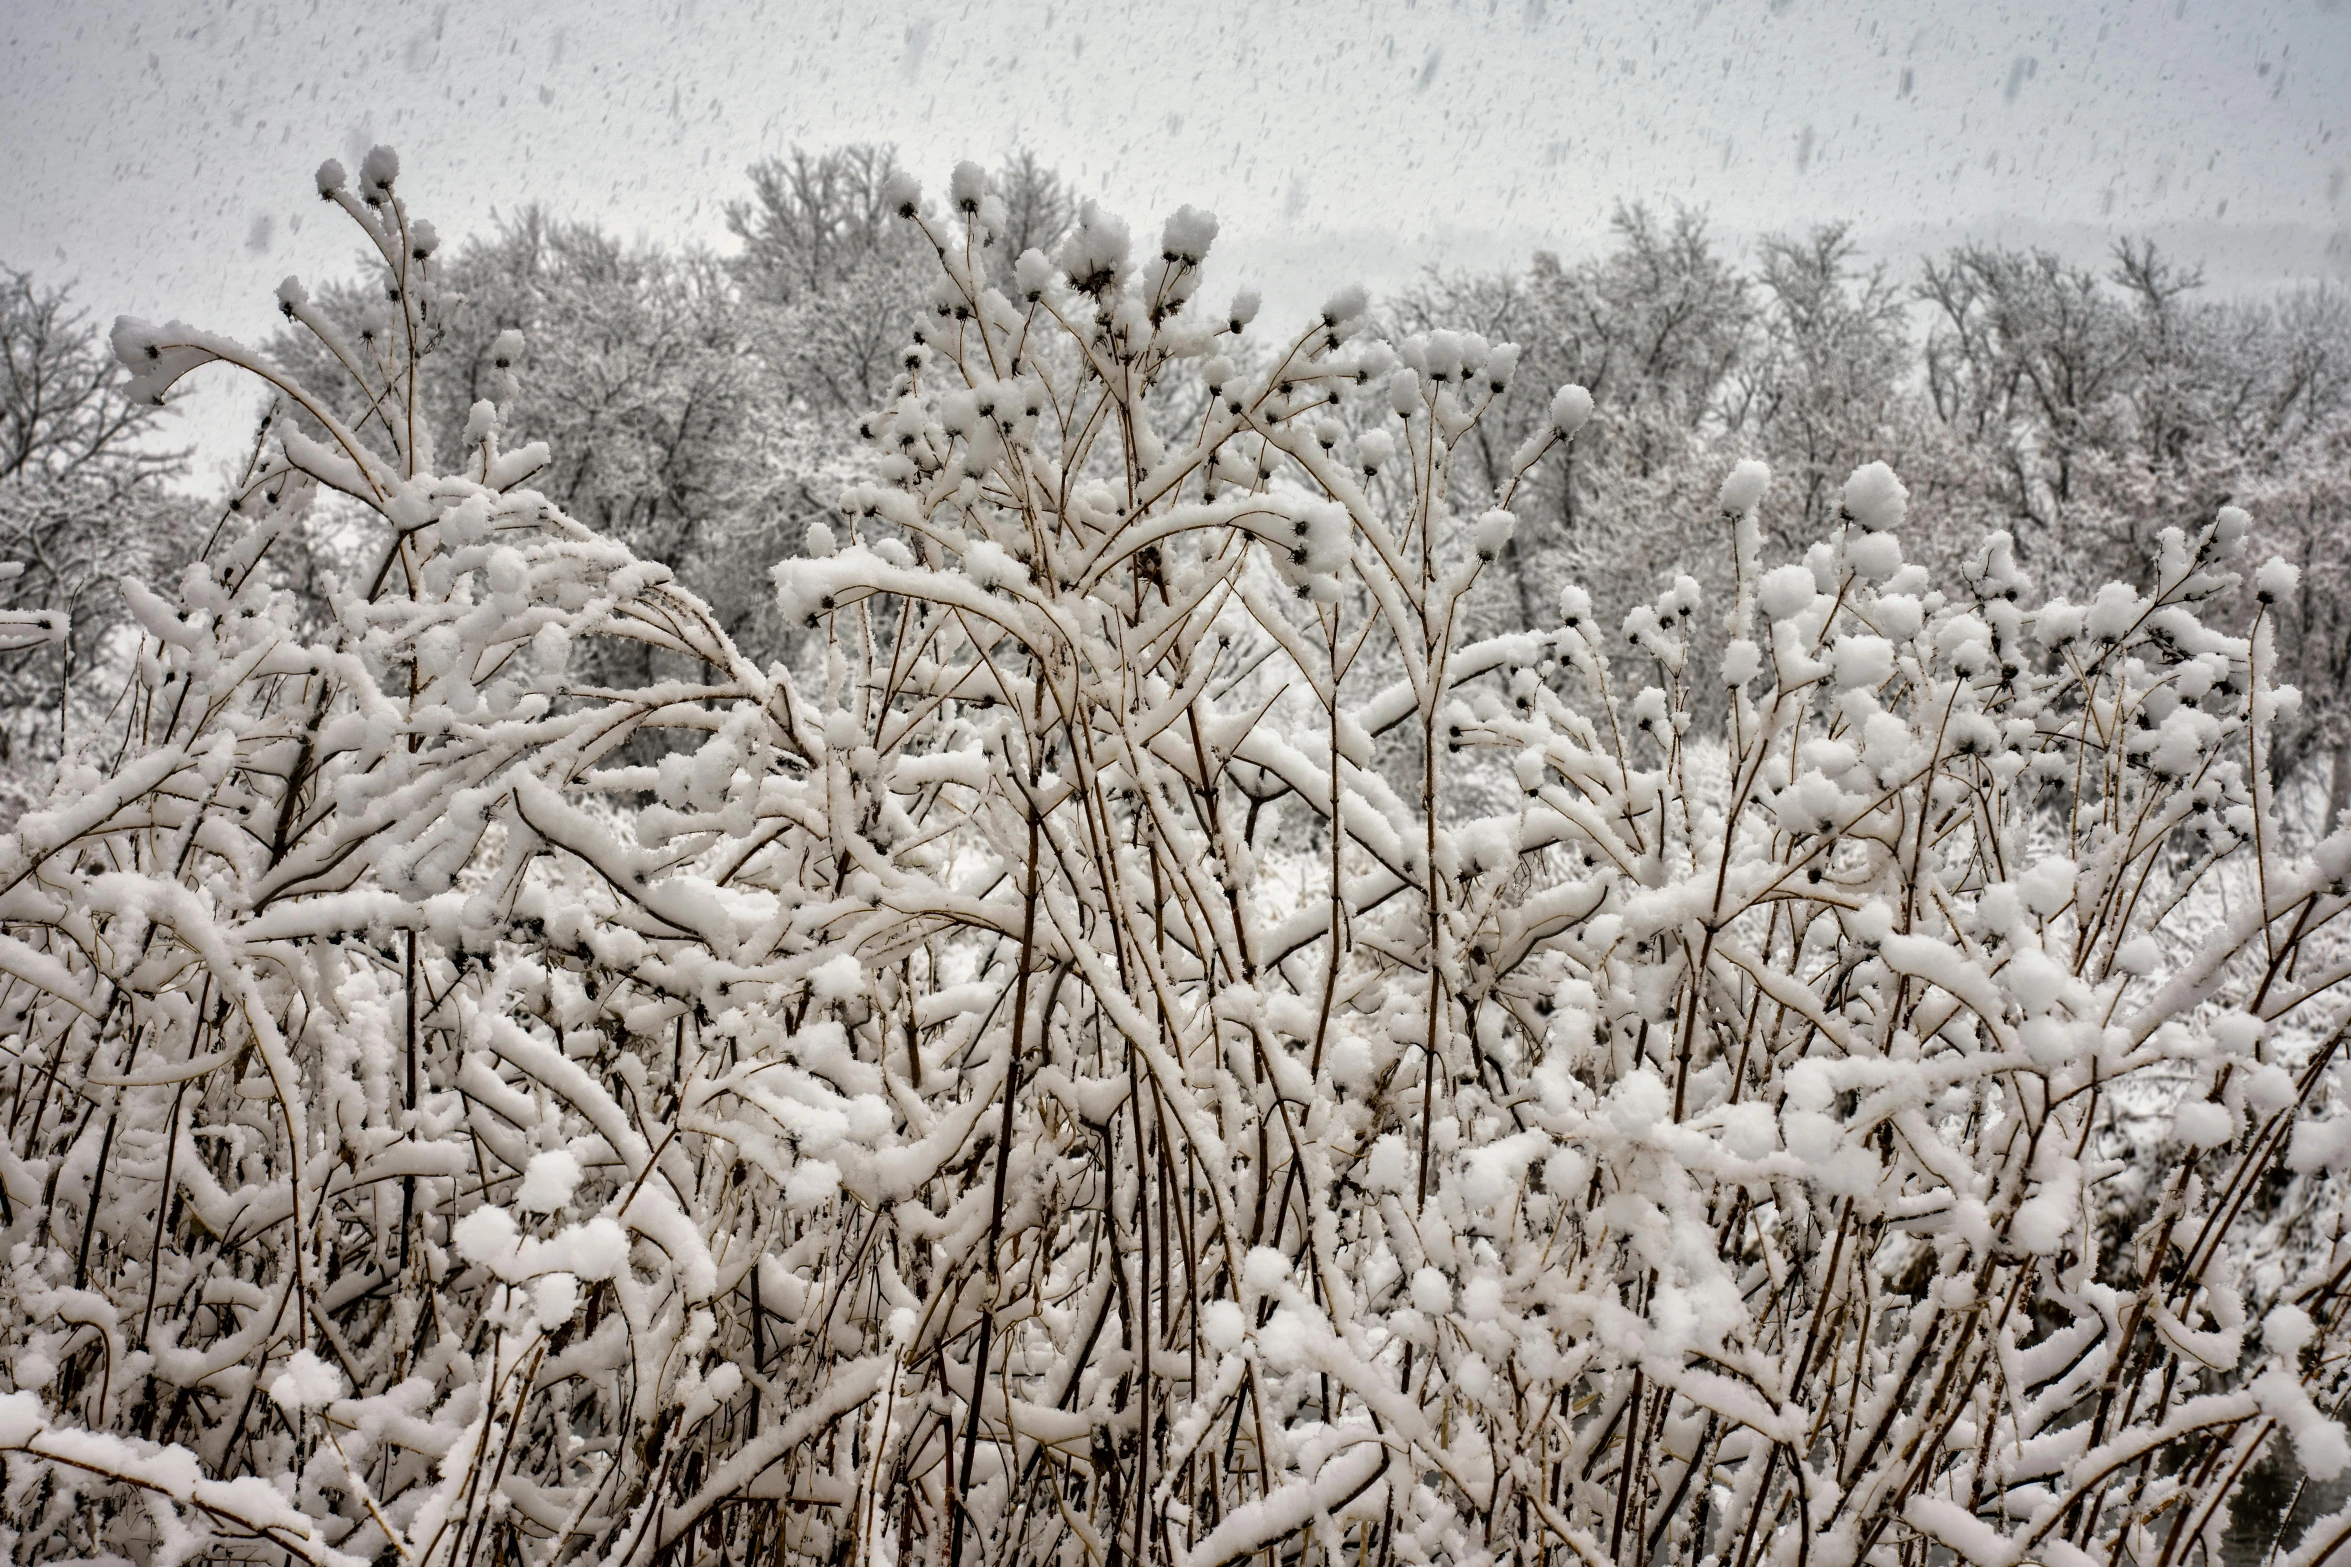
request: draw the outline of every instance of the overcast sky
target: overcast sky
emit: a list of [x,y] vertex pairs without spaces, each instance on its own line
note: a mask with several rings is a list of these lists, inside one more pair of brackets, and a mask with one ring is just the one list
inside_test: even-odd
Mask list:
[[2154,0],[2033,6],[1900,0],[1373,0],[1361,5],[1073,0],[908,0],[903,4],[395,4],[380,0],[10,0],[0,7],[0,262],[71,280],[94,313],[182,317],[243,335],[265,333],[276,279],[345,270],[354,247],[311,195],[310,170],[383,140],[399,148],[410,206],[454,237],[530,200],[642,237],[725,245],[720,210],[751,160],[799,144],[889,140],[934,190],[955,160],[1028,148],[1144,227],[1186,200],[1215,210],[1225,231],[1216,274],[1264,283],[1271,308],[1305,309],[1334,281],[1396,282],[1424,263],[1501,264],[1541,244],[1575,254],[1599,244],[1610,207],[1622,199],[1702,205],[1728,238],[1842,217],[1897,263],[1964,230],[2094,250],[2105,234],[2153,231],[2210,263],[2216,284],[2246,289],[2351,266],[2351,0]]

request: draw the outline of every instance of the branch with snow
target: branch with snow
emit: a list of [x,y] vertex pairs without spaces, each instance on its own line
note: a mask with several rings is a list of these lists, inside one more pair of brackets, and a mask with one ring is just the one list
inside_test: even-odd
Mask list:
[[[2038,598],[2000,534],[1950,583],[1903,558],[1908,492],[1882,463],[1854,473],[1833,530],[1794,562],[1762,558],[1769,473],[1745,463],[1720,487],[1730,602],[1677,578],[1609,633],[1574,589],[1548,629],[1473,640],[1468,609],[1503,567],[1517,482],[1607,412],[1569,386],[1495,492],[1459,509],[1453,459],[1513,390],[1517,350],[1464,331],[1381,338],[1357,289],[1274,341],[1196,299],[1214,220],[1184,208],[1152,245],[1090,206],[1058,255],[991,265],[1003,204],[968,166],[941,212],[892,187],[937,273],[856,483],[773,585],[822,646],[805,669],[754,666],[690,589],[524,487],[546,461],[486,402],[445,470],[412,413],[431,363],[434,248],[386,153],[318,181],[376,248],[393,309],[320,388],[221,338],[124,323],[115,340],[148,391],[214,359],[260,374],[306,416],[270,447],[235,523],[178,583],[127,595],[145,638],[112,761],[0,838],[0,1023],[12,1135],[0,1167],[13,1435],[5,1519],[21,1555],[182,1552],[198,1514],[306,1559],[1149,1561],[1672,1562],[2186,1560],[2273,1438],[2321,1476],[2345,1462],[2344,1011],[2351,835],[2292,842],[2267,792],[2266,734],[2294,700],[2274,680],[2267,621],[2207,623],[2242,568],[2244,514],[2162,534],[2145,578],[2077,604]],[[321,489],[364,508],[380,552],[309,634],[257,566]],[[576,673],[599,641],[657,649],[671,675],[617,688]],[[1701,614],[1724,618],[1719,668],[1689,656]]]

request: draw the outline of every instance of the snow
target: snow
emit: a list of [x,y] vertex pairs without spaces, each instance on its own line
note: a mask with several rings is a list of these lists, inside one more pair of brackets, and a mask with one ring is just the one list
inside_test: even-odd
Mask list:
[[2044,919],[2057,915],[2073,899],[2079,872],[2072,861],[2059,855],[2039,860],[2016,877],[2016,884],[2029,908]]
[[511,1213],[506,1208],[485,1205],[470,1212],[451,1228],[451,1242],[458,1255],[467,1261],[493,1267],[507,1260],[515,1252],[519,1231]]
[[548,1213],[558,1211],[568,1203],[584,1175],[580,1161],[568,1150],[554,1149],[532,1155],[513,1197],[514,1205],[528,1213]]
[[853,955],[841,954],[827,960],[809,973],[809,989],[819,1001],[841,1001],[861,995],[868,986],[864,969]]
[[2300,573],[2298,568],[2282,559],[2272,558],[2264,563],[2255,574],[2256,590],[2266,602],[2275,602],[2291,598],[2299,584]]
[[551,1332],[572,1317],[578,1306],[579,1282],[576,1276],[567,1272],[556,1271],[542,1275],[532,1281],[533,1321],[541,1332]]
[[1858,468],[1845,480],[1840,493],[1840,504],[1844,513],[1869,532],[1885,532],[1900,527],[1906,514],[1909,492],[1886,463],[1875,460]]
[[1756,459],[1742,459],[1725,477],[1718,491],[1717,504],[1725,514],[1738,515],[1754,510],[1760,502],[1771,480],[1771,471],[1768,464]]
[[841,1167],[831,1160],[807,1159],[796,1164],[784,1181],[784,1199],[795,1210],[805,1215],[820,1212],[830,1204],[839,1193],[841,1182]]
[[2227,1144],[2235,1135],[2234,1120],[2224,1105],[2202,1101],[2182,1102],[2173,1112],[2172,1137],[2189,1148],[2210,1148]]
[[1249,1289],[1260,1295],[1275,1294],[1289,1277],[1290,1267],[1288,1259],[1271,1247],[1253,1247],[1244,1258],[1243,1279]]
[[269,1384],[270,1397],[291,1415],[305,1410],[320,1409],[348,1395],[349,1389],[342,1372],[306,1348],[289,1355],[282,1369]]
[[[1720,572],[1673,569],[1631,599],[1566,586],[1555,623],[1491,630],[1542,512],[1511,495],[1595,415],[1581,387],[1544,400],[1514,347],[1448,323],[1394,341],[1359,288],[1264,343],[1181,309],[1215,222],[1180,208],[1139,262],[1124,220],[1089,202],[1065,242],[1004,265],[1005,192],[965,164],[931,213],[910,180],[876,184],[922,283],[922,342],[890,360],[864,472],[819,524],[796,512],[771,580],[792,641],[755,659],[696,586],[529,489],[510,392],[448,406],[472,448],[442,455],[390,410],[442,367],[383,330],[368,370],[263,449],[270,482],[322,487],[366,559],[314,617],[259,564],[294,518],[256,503],[176,583],[133,591],[124,727],[0,841],[0,1016],[23,1123],[0,1161],[10,1355],[0,1431],[35,1470],[101,1451],[173,1499],[216,1472],[223,1506],[361,1559],[481,1544],[521,1515],[566,1560],[803,1549],[727,1531],[786,1496],[812,1556],[915,1554],[1014,1560],[1023,1528],[1087,1552],[1124,1518],[1161,1518],[1170,1558],[1345,1557],[1360,1522],[1400,1561],[1480,1561],[1528,1503],[1527,1536],[1705,1554],[1695,1520],[1751,1530],[1761,1559],[1843,1561],[1900,1521],[1980,1565],[2048,1553],[2046,1524],[2137,1456],[2266,1413],[2315,1475],[2351,1459],[2332,1409],[2344,1327],[2316,1298],[2341,1269],[2351,1129],[2334,1039],[2351,834],[2320,839],[2270,760],[2286,687],[2233,579],[2251,531],[2230,516],[2160,536],[2141,575],[2051,605],[2004,533],[1953,543],[1886,463],[1856,469],[1815,540],[1766,539],[1760,462],[1679,496],[1730,540]],[[387,154],[333,200],[403,283],[367,307],[422,331],[442,306]],[[123,321],[113,341],[143,394],[212,362],[291,377],[216,334]],[[2119,1495],[2067,1526],[2093,1560],[2134,1552]],[[180,1403],[207,1468],[118,1427]],[[142,1512],[101,1497],[95,1529],[116,1556],[148,1550]],[[2128,1385],[2092,1451],[2084,1398]],[[259,1388],[278,1405],[240,1431],[220,1412]],[[490,371],[541,374],[503,332]]]
[[987,192],[987,180],[985,172],[977,163],[967,160],[956,164],[951,176],[949,188],[950,200],[958,211],[976,213]]
[[1552,399],[1550,417],[1552,427],[1562,436],[1571,438],[1589,421],[1594,409],[1594,401],[1589,391],[1578,385],[1569,384],[1559,388]]
[[1229,1300],[1217,1300],[1207,1304],[1201,1310],[1201,1331],[1203,1339],[1220,1351],[1230,1353],[1239,1349],[1245,1337],[1246,1320],[1239,1305]]
[[1836,638],[1831,655],[1835,684],[1840,687],[1873,687],[1881,684],[1893,675],[1895,660],[1893,644],[1883,637],[1847,635]]
[[2299,1466],[2312,1478],[2323,1482],[2335,1479],[2351,1467],[2351,1436],[2338,1421],[2329,1418],[2314,1407],[2308,1393],[2293,1374],[2281,1368],[2266,1372],[2252,1381],[2251,1389],[2262,1410],[2289,1432]]
[[2068,977],[2064,968],[2043,952],[2027,950],[2019,953],[2010,962],[2001,977],[2006,988],[2029,1013],[2042,1012],[2054,1005],[2064,991]]
[[[360,175],[363,190],[371,197],[379,198],[388,195],[400,172],[400,161],[397,152],[389,146],[380,144],[370,149],[362,161]],[[323,189],[325,169],[321,169],[321,183]]]
[[2292,1305],[2281,1305],[2270,1312],[2263,1322],[2263,1341],[2267,1349],[2290,1363],[2310,1341],[2316,1332],[2315,1326],[2306,1312]]
[[1813,574],[1808,567],[1791,564],[1774,568],[1765,574],[1758,589],[1757,600],[1765,615],[1776,622],[1789,620],[1811,607],[1817,595]]
[[1349,284],[1331,295],[1323,304],[1321,314],[1325,323],[1335,328],[1352,324],[1362,317],[1370,305],[1369,292],[1360,284]]
[[578,1227],[567,1228],[536,1247],[533,1256],[540,1267],[551,1272],[567,1272],[585,1280],[595,1281],[615,1278],[628,1266],[629,1241],[617,1221],[601,1214]]

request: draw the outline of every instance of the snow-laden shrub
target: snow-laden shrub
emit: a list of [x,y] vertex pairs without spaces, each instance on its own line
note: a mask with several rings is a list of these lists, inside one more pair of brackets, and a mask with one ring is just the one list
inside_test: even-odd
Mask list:
[[[686,589],[519,486],[546,461],[481,404],[460,451],[435,455],[413,415],[434,317],[430,260],[385,151],[318,181],[383,256],[387,305],[357,341],[280,293],[349,373],[340,402],[221,337],[124,321],[114,340],[148,394],[215,360],[263,377],[297,410],[220,539],[176,585],[124,590],[148,636],[117,729],[0,848],[0,1034],[8,1051],[1,1510],[17,1560],[237,1553],[322,1562],[948,1561],[1759,1562],[2181,1562],[2215,1551],[2239,1480],[2274,1437],[2320,1477],[2345,1466],[2340,1002],[2351,834],[2282,843],[2263,748],[2293,699],[2272,680],[2268,611],[2224,629],[2198,612],[2236,584],[2244,515],[2165,537],[2143,583],[2037,605],[1999,535],[1955,582],[1903,563],[1904,487],[1880,466],[1855,474],[1838,527],[1796,563],[1761,558],[1768,475],[1745,466],[1723,487],[1731,602],[1677,581],[1612,634],[1571,589],[1554,630],[1471,642],[1457,630],[1511,531],[1512,483],[1471,515],[1449,509],[1448,460],[1508,388],[1516,351],[1461,332],[1379,342],[1354,291],[1276,342],[1193,298],[1214,221],[1186,209],[1154,248],[1090,207],[1057,256],[982,266],[1001,210],[974,170],[936,215],[905,185],[891,199],[939,260],[925,328],[870,435],[875,473],[775,576],[779,602],[826,637],[821,668],[750,667]],[[307,641],[262,563],[322,485],[380,520],[378,564]],[[694,679],[606,690],[571,673],[595,639],[629,639],[697,661]],[[1535,388],[1553,411],[1512,464],[1522,476],[1604,408]],[[640,730],[672,737],[658,766],[611,761]],[[1688,655],[1700,616],[1726,621],[1718,668]],[[2338,1515],[2292,1558],[2319,1561],[2351,1524]]]

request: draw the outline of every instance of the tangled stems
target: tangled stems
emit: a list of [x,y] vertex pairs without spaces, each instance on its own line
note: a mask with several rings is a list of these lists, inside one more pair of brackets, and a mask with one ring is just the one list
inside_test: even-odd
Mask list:
[[[1355,291],[1268,347],[1193,298],[1213,222],[1186,208],[1138,265],[1123,224],[1090,210],[1060,257],[1022,256],[1008,294],[978,265],[1002,218],[977,170],[958,170],[945,214],[893,193],[938,257],[933,310],[870,434],[873,473],[775,574],[808,656],[759,668],[689,591],[526,488],[546,459],[479,405],[446,472],[416,411],[435,336],[431,267],[384,154],[320,184],[378,245],[401,322],[353,343],[285,291],[345,370],[357,414],[205,333],[123,323],[116,345],[150,392],[215,359],[270,377],[292,405],[206,557],[169,591],[125,589],[147,635],[108,750],[0,846],[9,1318],[6,1527],[18,1558],[236,1550],[316,1560],[1184,1562],[2187,1562],[2212,1555],[2242,1477],[2275,1437],[2321,1476],[2343,1465],[2342,1008],[2351,836],[2295,845],[2270,794],[2263,735],[2292,697],[2272,680],[2262,567],[2237,635],[2244,514],[2161,537],[2144,584],[2038,604],[2000,535],[1946,584],[1901,558],[1905,492],[1881,464],[1853,475],[1836,528],[1798,563],[1764,564],[1765,474],[1743,466],[1721,494],[1734,591],[1716,621],[1683,578],[1606,635],[1573,589],[1546,633],[1470,635],[1518,479],[1571,443],[1591,400],[1562,393],[1489,507],[1464,507],[1450,457],[1511,390],[1514,349],[1443,331],[1384,342]],[[367,516],[383,568],[305,625],[267,558],[322,490]],[[654,677],[620,689],[575,674],[583,638],[648,646]],[[2318,1561],[2339,1516],[2280,1559]]]

